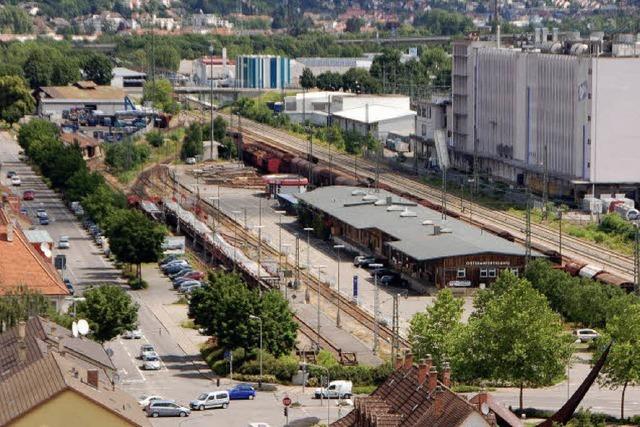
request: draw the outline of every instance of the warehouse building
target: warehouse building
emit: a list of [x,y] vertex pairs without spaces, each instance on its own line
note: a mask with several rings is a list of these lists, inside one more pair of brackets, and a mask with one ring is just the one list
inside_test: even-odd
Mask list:
[[424,291],[428,287],[474,287],[488,285],[496,279],[502,270],[509,270],[517,274],[522,273],[525,265],[525,249],[519,245],[452,218],[444,219],[440,213],[383,190],[378,191],[346,186],[326,186],[296,196],[300,206],[299,214],[307,219],[312,218],[314,224],[323,223],[325,234],[356,252],[374,255],[387,260],[388,265],[402,274],[416,291]]
[[291,86],[291,68],[290,59],[282,56],[264,55],[242,55],[237,57],[236,66],[236,78],[238,87],[243,88],[272,89],[279,89]]
[[551,42],[537,40],[531,47],[513,48],[499,48],[480,42],[467,40],[453,43],[452,93],[453,108],[452,139],[450,147],[452,166],[471,171],[476,160],[480,174],[486,174],[542,191],[545,173],[548,177],[550,193],[568,195],[579,198],[588,192],[621,192],[635,189],[640,181],[640,168],[636,167],[640,154],[640,111],[637,107],[637,100],[640,96],[640,58],[632,56],[637,44],[615,43],[609,44],[601,39],[581,40],[559,40],[556,34]]
[[366,104],[366,105],[333,113],[331,117],[332,123],[336,124],[339,128],[345,131],[352,131],[362,135],[369,134],[379,141],[385,141],[390,134],[408,137],[415,133],[415,119],[416,113],[411,110],[400,110],[391,106]]
[[79,109],[96,110],[100,111],[106,115],[113,115],[118,111],[125,110],[125,94],[123,88],[108,86],[100,86],[91,81],[80,81],[73,85],[65,86],[57,86],[41,87],[36,91],[37,107],[37,111],[40,116],[48,117],[52,120],[61,120],[64,111],[68,111],[72,109]]

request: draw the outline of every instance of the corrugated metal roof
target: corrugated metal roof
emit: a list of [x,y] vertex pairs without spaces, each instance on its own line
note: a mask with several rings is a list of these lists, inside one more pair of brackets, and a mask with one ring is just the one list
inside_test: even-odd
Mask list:
[[390,120],[408,116],[415,116],[416,112],[412,110],[404,110],[392,107],[380,105],[368,105],[368,107],[366,106],[344,110],[333,114],[336,116],[363,123],[374,123],[386,120]]
[[[459,220],[451,218],[442,221],[441,213],[416,204],[384,190],[378,192],[357,187],[331,186],[296,195],[298,199],[358,229],[376,228],[398,240],[387,244],[395,249],[419,261],[432,260],[446,257],[490,253],[525,256],[525,248],[519,245],[484,231]],[[450,232],[434,235],[435,225]],[[387,198],[389,198],[394,208],[388,209]],[[375,200],[363,201],[365,194],[369,200],[376,196]],[[533,256],[541,256],[538,252],[533,252]],[[376,199],[385,203],[375,204]]]

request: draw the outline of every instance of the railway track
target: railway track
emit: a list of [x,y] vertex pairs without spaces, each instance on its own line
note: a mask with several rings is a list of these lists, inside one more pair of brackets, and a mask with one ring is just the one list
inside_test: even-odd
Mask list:
[[[562,237],[562,256],[601,267],[626,279],[633,279],[633,258],[565,233]],[[525,220],[518,216],[490,209],[458,196],[447,193],[445,198],[448,211],[455,213],[462,220],[481,226],[493,226],[508,232],[519,242],[525,242]],[[243,118],[242,122],[251,127],[242,126],[242,134],[258,142],[295,154],[306,156],[308,142],[284,132]],[[435,204],[440,204],[442,200],[442,191],[414,178],[381,164],[379,168],[379,182],[401,192],[407,193]],[[333,151],[320,144],[313,144],[313,155],[325,163],[330,161],[333,168],[356,178],[375,179],[375,165],[373,161]],[[539,248],[559,252],[559,232],[553,228],[540,224],[532,223],[532,244]],[[232,123],[238,119],[232,120],[228,114],[218,113]]]

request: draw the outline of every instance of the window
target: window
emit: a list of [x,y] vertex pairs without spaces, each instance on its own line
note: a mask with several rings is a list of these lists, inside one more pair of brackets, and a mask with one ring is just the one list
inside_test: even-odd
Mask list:
[[429,106],[427,112],[427,118],[430,119],[431,119],[432,115],[432,108],[433,107]]
[[458,271],[457,272],[456,277],[459,278],[465,278],[466,276],[466,269],[464,268],[460,268],[456,270]]
[[487,278],[488,276],[488,269],[484,268],[482,269],[480,269],[480,277],[483,278]]
[[511,273],[515,275],[516,276],[518,276],[519,273],[518,268],[510,268]]
[[489,269],[488,272],[488,277],[493,278],[497,277],[496,276],[496,269]]
[[422,136],[426,136],[426,124],[422,124]]

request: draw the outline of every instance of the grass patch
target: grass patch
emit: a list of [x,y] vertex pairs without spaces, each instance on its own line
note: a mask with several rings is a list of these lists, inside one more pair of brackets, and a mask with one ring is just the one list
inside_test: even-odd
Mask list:
[[190,302],[188,300],[185,296],[181,296],[172,304],[181,305],[186,305]]
[[485,391],[493,391],[496,389],[491,387],[488,387],[490,388],[473,385],[463,384],[457,384],[451,387],[452,391],[456,392],[457,393],[471,393]]
[[368,395],[372,393],[377,387],[378,386],[373,385],[370,385],[366,386],[354,386],[352,389],[352,393],[355,395]]
[[188,319],[184,320],[180,323],[181,327],[188,329],[197,329],[197,327],[192,319]]

